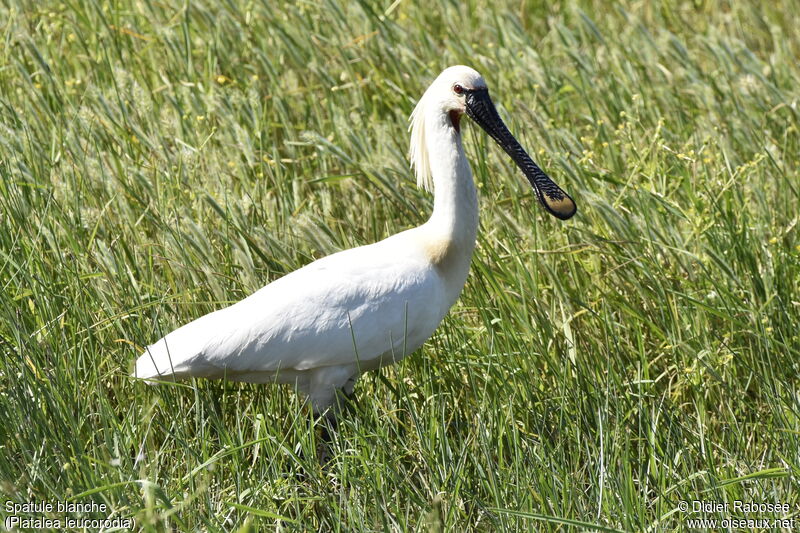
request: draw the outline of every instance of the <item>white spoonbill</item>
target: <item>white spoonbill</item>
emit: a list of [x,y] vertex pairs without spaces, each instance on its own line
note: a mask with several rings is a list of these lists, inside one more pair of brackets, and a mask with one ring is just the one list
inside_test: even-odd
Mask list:
[[420,347],[434,332],[463,289],[475,245],[478,222],[478,201],[472,173],[462,145],[460,118],[465,113],[478,123],[513,159],[530,182],[544,208],[558,218],[567,219],[577,211],[573,200],[541,171],[507,129],[493,105],[483,77],[469,66],[453,66],[443,71],[422,96],[412,114],[410,156],[419,186],[435,191],[433,214],[426,223],[377,242],[324,257],[271,283],[240,302],[197,319],[150,345],[136,362],[133,376],[146,379],[217,378],[256,383],[291,383],[308,396],[317,415],[334,405],[338,389],[349,395],[360,373],[397,362]]

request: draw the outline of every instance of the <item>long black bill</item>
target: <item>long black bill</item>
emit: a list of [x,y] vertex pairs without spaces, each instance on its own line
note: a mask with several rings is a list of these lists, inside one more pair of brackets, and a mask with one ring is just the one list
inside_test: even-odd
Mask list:
[[490,97],[487,89],[466,90],[466,113],[479,125],[508,153],[525,175],[535,191],[540,202],[545,209],[557,218],[564,220],[568,219],[576,213],[577,208],[571,197],[546,175],[530,157],[510,132],[500,117]]

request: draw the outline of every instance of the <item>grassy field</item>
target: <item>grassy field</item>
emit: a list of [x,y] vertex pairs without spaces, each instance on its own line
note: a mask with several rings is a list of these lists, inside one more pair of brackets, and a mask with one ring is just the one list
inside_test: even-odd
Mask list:
[[[420,2],[268,2],[208,0],[189,3],[67,0],[0,4],[0,489],[3,519],[10,517],[4,501],[103,502],[110,511],[47,515],[133,518],[145,530],[500,531],[537,530],[662,531],[689,528],[682,500],[783,502],[800,512],[800,337],[800,269],[799,188],[800,15],[794,2],[627,2],[611,9],[606,2]],[[375,241],[424,221],[433,205],[407,168],[407,119],[417,99],[443,67],[461,62],[482,71],[511,130],[546,171],[578,201],[576,218],[562,223],[542,212],[520,172],[480,129],[463,120],[465,143],[481,193],[481,228],[472,270],[462,297],[427,346],[399,365],[365,377],[357,389],[359,404],[343,419],[327,473],[315,465],[313,417],[291,389],[200,381],[150,388],[127,376],[143,346],[185,322],[235,301],[291,270],[334,251]],[[718,511],[709,518],[774,516]]]

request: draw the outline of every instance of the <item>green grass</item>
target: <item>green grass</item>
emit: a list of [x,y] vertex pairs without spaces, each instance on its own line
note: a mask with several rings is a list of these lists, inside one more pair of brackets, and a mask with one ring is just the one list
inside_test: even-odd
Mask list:
[[[4,500],[96,501],[147,530],[401,530],[675,530],[697,515],[678,511],[681,499],[777,501],[800,507],[800,390],[800,276],[799,191],[800,16],[794,2],[633,2],[610,8],[606,2],[420,2],[286,3],[209,0],[189,3],[70,0],[0,4],[0,491]],[[417,98],[443,67],[466,63],[484,73],[503,117],[543,168],[578,201],[578,216],[564,224],[545,214],[508,158],[476,126],[465,126],[465,143],[481,193],[481,230],[470,276],[462,297],[428,345],[401,364],[364,377],[357,389],[360,403],[342,422],[328,473],[315,467],[312,416],[290,389],[201,381],[150,388],[127,377],[140,348],[181,324],[234,301],[319,256],[379,239],[426,220],[432,197],[416,189],[406,158],[408,117]]]

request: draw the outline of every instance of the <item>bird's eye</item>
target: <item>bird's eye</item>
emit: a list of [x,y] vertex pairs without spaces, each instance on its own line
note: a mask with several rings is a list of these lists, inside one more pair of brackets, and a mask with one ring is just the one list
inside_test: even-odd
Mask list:
[[453,90],[456,94],[460,95],[464,93],[464,89],[460,84],[456,84],[453,86]]

